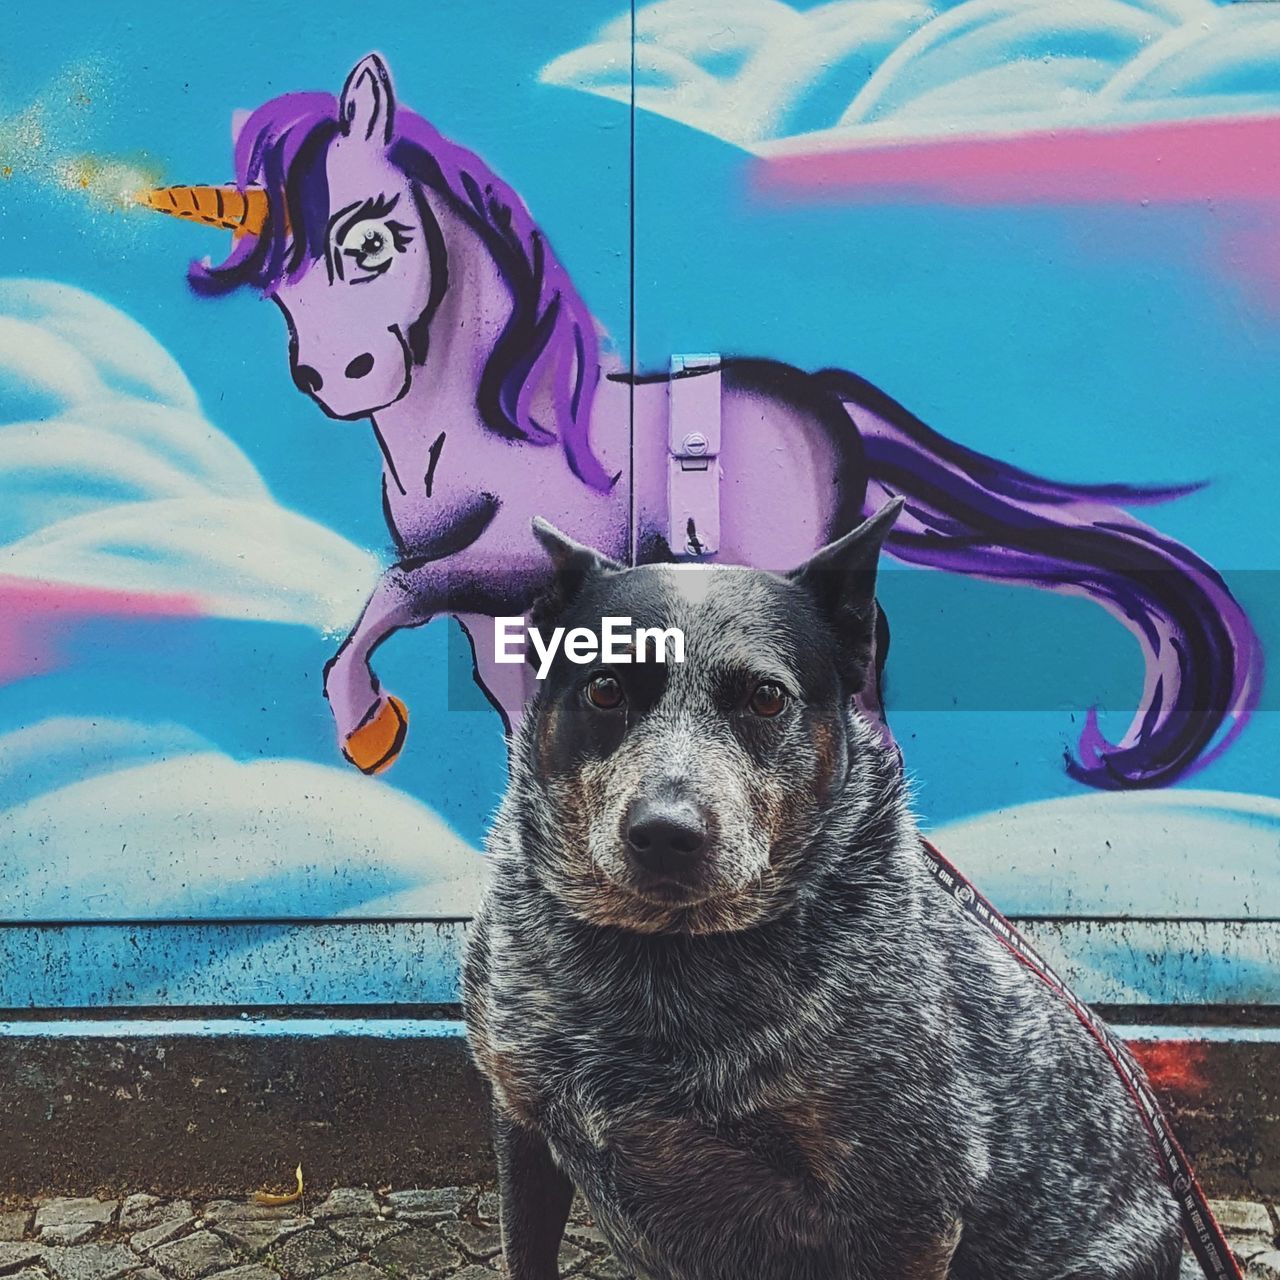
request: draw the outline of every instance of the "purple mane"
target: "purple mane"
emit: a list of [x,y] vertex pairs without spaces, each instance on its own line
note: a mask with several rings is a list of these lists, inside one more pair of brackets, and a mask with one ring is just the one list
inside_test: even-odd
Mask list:
[[[487,427],[501,434],[539,445],[560,441],[574,475],[596,490],[609,491],[613,482],[591,449],[587,431],[599,372],[597,335],[591,313],[521,199],[475,154],[443,137],[427,120],[401,106],[388,157],[416,187],[430,189],[479,235],[500,271],[511,297],[511,312],[488,357],[477,390],[477,406]],[[213,297],[247,285],[265,292],[301,276],[323,255],[330,208],[325,162],[330,143],[341,133],[338,98],[322,91],[285,94],[264,103],[248,117],[235,142],[236,185],[263,187],[268,198],[268,216],[262,234],[244,236],[221,265],[191,264],[187,278],[196,293]],[[548,385],[552,388],[554,422],[538,421],[532,403],[536,389]],[[441,262],[441,294],[447,280],[447,260]],[[430,218],[426,200],[417,203]]]

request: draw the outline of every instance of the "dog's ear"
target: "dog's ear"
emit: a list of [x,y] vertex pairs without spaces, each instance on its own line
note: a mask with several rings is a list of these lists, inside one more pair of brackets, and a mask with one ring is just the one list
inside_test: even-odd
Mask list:
[[791,581],[805,589],[833,622],[841,638],[850,648],[859,676],[865,675],[876,631],[875,593],[878,561],[886,539],[904,504],[904,499],[898,495],[852,531],[818,551],[810,559],[787,575]]
[[537,599],[531,612],[533,624],[539,626],[561,613],[587,579],[593,575],[620,570],[623,566],[594,550],[569,538],[540,516],[532,520],[533,533],[551,560],[554,567],[554,576],[549,586]]
[[582,575],[595,571],[618,570],[621,566],[595,550],[575,541],[555,528],[550,522],[541,517],[534,517],[532,521],[533,533],[554,564],[557,573],[571,573]]

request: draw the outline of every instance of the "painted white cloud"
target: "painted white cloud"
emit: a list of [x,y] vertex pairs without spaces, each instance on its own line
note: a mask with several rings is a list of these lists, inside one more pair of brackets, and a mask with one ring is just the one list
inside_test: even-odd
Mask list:
[[[940,136],[1017,128],[1045,128],[1280,109],[1280,6],[1261,4],[1218,5],[1211,0],[969,0],[956,4],[910,0],[837,0],[801,11],[779,0],[751,0],[728,8],[719,0],[656,0],[636,15],[636,104],[753,151],[771,151],[802,134],[833,141],[864,137]],[[627,102],[630,97],[630,19],[623,15],[602,27],[593,41],[554,60],[541,72],[544,81]]]
[[[744,145],[778,130],[797,101],[836,64],[879,61],[931,14],[930,6],[917,0],[841,0],[801,14],[779,0],[746,0],[727,8],[721,0],[661,0],[640,10],[637,16],[637,103],[643,108],[671,116],[705,131]],[[543,81],[587,90],[625,102],[630,100],[630,19],[624,16],[605,26],[594,43],[556,59],[542,72]]]
[[51,281],[0,280],[0,388],[15,392],[25,407],[22,419],[0,423],[0,574],[87,586],[185,595],[214,616],[299,623],[327,631],[342,629],[356,616],[380,569],[377,558],[331,530],[276,503],[247,455],[202,414],[195,392],[176,362],[147,331],[114,307],[83,291]]
[[[387,785],[339,768],[292,760],[235,761],[181,725],[58,716],[0,736],[0,878],[8,911],[14,919],[465,918],[475,912],[485,861],[428,807]],[[1142,920],[1080,931],[1030,927],[1051,962],[1090,999],[1196,1000],[1213,990],[1248,999],[1276,991],[1273,944],[1266,936],[1201,921],[1203,916],[1276,918],[1280,879],[1280,800],[1204,790],[1159,793],[1108,793],[1027,804],[944,826],[932,834],[944,852],[1008,913],[1186,917],[1172,926]],[[200,956],[196,970],[153,975],[156,993],[190,988],[243,997],[246,981],[270,990],[273,965],[297,964],[296,941],[283,934]],[[451,935],[426,941],[387,940],[394,962],[452,972],[456,939]],[[308,979],[326,990],[347,989],[349,958],[338,950],[327,970]],[[153,980],[130,970],[129,982]]]
[[932,836],[941,850],[1006,914],[1210,918],[1280,918],[1280,800],[1267,796],[1211,791],[1179,790],[1089,793],[1002,809],[940,827]]
[[235,761],[182,726],[60,716],[0,736],[0,791],[8,805],[0,811],[0,878],[10,919],[154,919],[394,915],[469,916],[477,905],[484,860],[430,808],[395,788],[348,769],[289,759]]
[[939,849],[1005,913],[1018,916],[1110,917],[1108,924],[1030,920],[1025,928],[1049,962],[1085,1000],[1123,1003],[1274,1002],[1280,995],[1274,927],[1262,923],[1248,930],[1227,921],[1275,919],[1280,912],[1280,800],[1267,796],[1198,790],[1093,793],[1020,805],[945,825],[930,833]]

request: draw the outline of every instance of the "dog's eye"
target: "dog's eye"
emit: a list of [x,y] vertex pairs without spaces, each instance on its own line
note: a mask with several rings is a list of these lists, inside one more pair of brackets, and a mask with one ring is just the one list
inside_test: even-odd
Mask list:
[[602,710],[615,710],[624,702],[624,693],[620,682],[612,675],[599,675],[592,678],[586,688],[587,697],[594,706]]
[[787,703],[787,695],[780,685],[770,682],[764,682],[757,686],[748,702],[748,709],[755,715],[766,718],[774,718],[783,711]]

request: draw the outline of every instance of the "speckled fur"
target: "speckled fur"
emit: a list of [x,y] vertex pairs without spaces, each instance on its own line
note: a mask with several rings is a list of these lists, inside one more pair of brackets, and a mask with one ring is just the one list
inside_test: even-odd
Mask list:
[[[473,1053],[493,1089],[507,1259],[514,1280],[548,1280],[574,1184],[625,1264],[654,1280],[1175,1280],[1181,1249],[1178,1215],[1134,1106],[1104,1055],[1069,1011],[930,881],[898,758],[852,708],[872,620],[866,564],[853,586],[839,577],[840,556],[788,579],[740,569],[617,568],[564,553],[558,608],[569,626],[614,613],[685,629],[687,663],[664,672],[621,671],[633,708],[614,738],[586,737],[578,718],[582,668],[553,671],[512,746],[511,783],[489,842],[492,877],[469,944],[464,992]],[[650,900],[630,882],[618,830],[628,797],[656,776],[680,778],[709,806],[715,831],[711,864],[697,901],[678,907]],[[794,696],[784,724],[741,725],[726,690],[753,677],[784,678]]]

